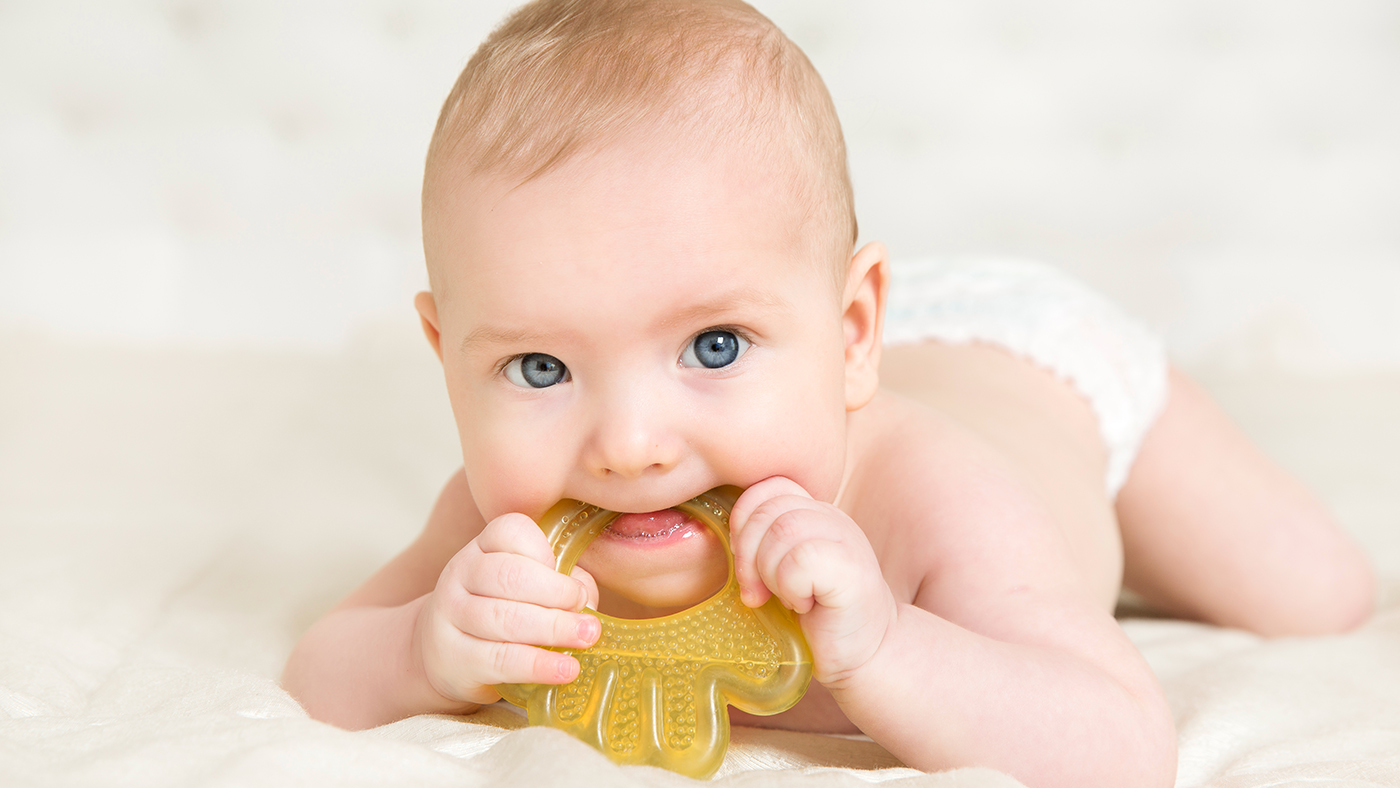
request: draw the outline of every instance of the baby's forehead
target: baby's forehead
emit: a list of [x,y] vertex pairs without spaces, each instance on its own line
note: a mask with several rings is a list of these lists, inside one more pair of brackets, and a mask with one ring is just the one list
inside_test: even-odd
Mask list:
[[[593,213],[608,219],[610,207],[628,211],[645,222],[649,210],[669,220],[710,218],[732,205],[763,212],[768,220],[793,226],[794,240],[801,240],[797,226],[818,217],[823,195],[803,160],[784,148],[716,134],[679,134],[659,123],[617,139],[578,150],[547,171],[528,173],[508,169],[482,170],[470,162],[444,163],[449,169],[439,175],[440,188],[425,194],[425,217],[442,214],[444,219],[470,222],[495,222],[503,210],[561,211],[554,219],[565,222],[575,215]],[[663,228],[643,225],[635,228],[642,233]]]
[[[619,269],[664,289],[673,283],[656,273],[673,272],[679,278],[704,274],[707,266],[731,271],[784,265],[785,261],[801,261],[800,277],[830,279],[833,273],[817,211],[803,201],[787,171],[788,164],[733,145],[710,149],[664,144],[642,139],[581,156],[542,176],[526,180],[510,175],[465,176],[426,213],[424,240],[431,269],[437,269],[433,290],[481,287],[491,290],[510,284],[495,279],[513,269],[513,261],[529,260],[535,268],[571,273],[574,266],[593,266],[604,279]],[[553,287],[555,280],[545,279],[540,286]]]
[[[512,155],[498,157],[469,144],[452,146],[427,158],[423,198],[462,179],[524,185],[561,171],[576,173],[602,160],[645,156],[657,168],[665,169],[678,162],[707,158],[718,164],[733,159],[744,159],[766,165],[746,172],[764,175],[775,188],[783,187],[787,199],[816,198],[815,192],[829,191],[825,182],[829,175],[821,166],[821,157],[812,155],[799,130],[790,128],[775,97],[761,90],[741,101],[693,101],[684,105],[653,107],[654,115],[590,131],[572,126],[578,107],[535,109],[537,125],[558,124],[560,130],[540,132],[549,140],[516,140]],[[735,73],[722,77],[707,77],[686,91],[736,96],[741,89],[729,84],[744,78]],[[608,112],[608,107],[587,107],[583,111]],[[544,149],[531,157],[530,149]],[[529,92],[529,84],[517,88]]]

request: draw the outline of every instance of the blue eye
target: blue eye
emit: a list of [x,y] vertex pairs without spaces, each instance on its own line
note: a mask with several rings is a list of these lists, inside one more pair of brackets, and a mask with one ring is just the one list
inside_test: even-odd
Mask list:
[[735,362],[749,347],[750,343],[732,331],[713,329],[699,334],[687,347],[681,358],[681,365],[688,367],[703,367],[713,369],[725,367]]
[[539,353],[529,353],[511,359],[502,371],[508,380],[518,386],[538,389],[553,386],[568,379],[568,370],[560,360],[550,355]]

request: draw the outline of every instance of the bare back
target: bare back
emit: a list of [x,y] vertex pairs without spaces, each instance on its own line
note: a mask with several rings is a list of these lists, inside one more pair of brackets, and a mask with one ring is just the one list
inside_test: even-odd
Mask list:
[[880,378],[885,389],[926,407],[922,418],[953,421],[967,432],[967,437],[998,455],[1010,471],[1044,506],[1068,544],[1074,562],[1092,593],[1110,611],[1117,598],[1122,576],[1122,550],[1112,503],[1105,492],[1106,453],[1094,414],[1087,401],[1072,386],[1054,374],[1001,348],[983,344],[948,345],[937,341],[885,349]]

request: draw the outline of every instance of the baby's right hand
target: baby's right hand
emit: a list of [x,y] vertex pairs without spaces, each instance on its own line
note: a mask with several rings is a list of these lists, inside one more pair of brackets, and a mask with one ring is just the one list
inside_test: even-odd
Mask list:
[[433,689],[449,701],[479,704],[492,703],[500,697],[492,685],[503,683],[565,684],[575,679],[580,668],[575,658],[539,647],[543,646],[585,648],[595,643],[602,629],[598,618],[580,612],[587,605],[597,608],[598,587],[587,572],[575,567],[570,577],[555,571],[555,557],[541,528],[523,514],[506,514],[494,519],[449,561],[419,612],[414,635],[416,659]]

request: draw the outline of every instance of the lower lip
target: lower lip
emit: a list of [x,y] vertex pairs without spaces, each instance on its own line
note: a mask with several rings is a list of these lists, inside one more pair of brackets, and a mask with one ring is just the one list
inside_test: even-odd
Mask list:
[[659,547],[673,544],[690,538],[702,532],[704,526],[693,518],[674,510],[664,510],[657,512],[621,514],[603,530],[602,534],[615,542],[644,547]]

